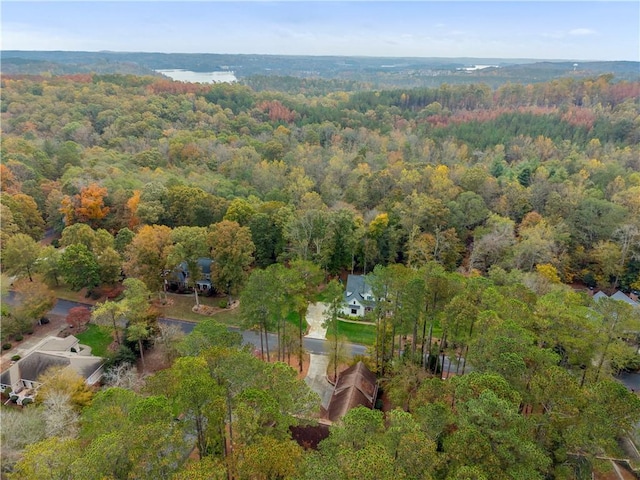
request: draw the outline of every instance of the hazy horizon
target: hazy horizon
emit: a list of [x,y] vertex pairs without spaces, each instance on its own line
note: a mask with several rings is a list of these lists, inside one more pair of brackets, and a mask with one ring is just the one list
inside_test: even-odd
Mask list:
[[274,54],[252,53],[230,53],[202,51],[203,52],[156,51],[146,50],[148,51],[136,50],[127,51],[107,50],[88,50],[34,49],[29,50],[23,49],[6,49],[0,48],[0,52],[66,52],[89,53],[132,54],[193,55],[213,55],[266,56],[291,57],[361,58],[402,59],[437,60],[458,60],[497,61],[532,62],[624,62],[633,62],[640,63],[640,59],[636,60],[604,60],[595,58],[593,59],[557,58],[531,58],[509,57],[480,57],[460,56],[456,57],[446,56],[394,56],[372,55],[342,55],[336,54],[332,55],[296,54]]
[[133,2],[123,1],[101,2],[71,1],[24,2],[6,1],[2,3],[2,50],[177,53],[197,53],[304,56],[501,59],[569,61],[640,61],[640,3],[633,1],[508,2],[504,1],[462,2],[434,2],[428,1],[394,2],[361,1],[355,2],[296,2],[222,2],[210,1],[188,2],[153,1]]

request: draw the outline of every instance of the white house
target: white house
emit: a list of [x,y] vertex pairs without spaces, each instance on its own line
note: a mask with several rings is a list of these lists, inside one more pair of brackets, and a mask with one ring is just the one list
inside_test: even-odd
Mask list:
[[341,313],[346,316],[354,316],[363,317],[372,310],[375,303],[370,286],[366,283],[366,277],[361,275],[348,275],[346,289],[344,296],[344,304]]
[[76,337],[70,336],[64,338],[49,336],[43,340],[30,350],[19,360],[0,375],[0,391],[4,393],[10,389],[11,394],[17,396],[17,403],[21,404],[26,399],[33,401],[38,388],[42,385],[37,379],[48,369],[55,366],[63,368],[70,368],[84,378],[87,385],[93,385],[102,378],[104,359],[91,355],[91,349],[80,344]]

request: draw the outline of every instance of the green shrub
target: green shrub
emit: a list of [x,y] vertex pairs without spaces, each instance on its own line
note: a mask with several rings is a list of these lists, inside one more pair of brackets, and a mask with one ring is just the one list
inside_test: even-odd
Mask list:
[[2,345],[2,349],[4,350],[8,350],[12,348],[12,344],[10,343],[5,343]]
[[221,300],[218,304],[219,308],[227,309],[228,304],[226,300]]
[[34,402],[33,401],[33,400],[29,398],[24,398],[22,402],[22,406],[26,406]]
[[14,337],[17,342],[18,340],[18,342],[23,340],[23,338],[24,338],[22,334],[18,334]]
[[17,355],[13,355],[11,358],[12,361],[16,361],[20,360],[21,356],[16,354]]
[[111,353],[107,358],[105,365],[105,370],[121,364],[126,363],[135,364],[137,358],[134,352],[130,348],[125,345],[121,345],[119,349],[115,353]]

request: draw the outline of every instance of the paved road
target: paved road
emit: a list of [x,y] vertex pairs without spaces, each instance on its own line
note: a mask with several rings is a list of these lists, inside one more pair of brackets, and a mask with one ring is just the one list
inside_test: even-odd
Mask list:
[[[309,353],[326,354],[327,350],[326,340],[310,338],[303,338],[305,348]],[[256,348],[260,348],[260,338],[258,332],[242,330],[236,327],[229,327],[230,330],[240,332],[243,338],[244,344],[253,344]],[[171,324],[179,326],[185,333],[191,332],[197,324],[186,321],[168,318],[160,318],[159,321],[165,324]],[[357,344],[347,344],[350,350],[352,356],[358,355],[362,355],[366,353],[366,346]],[[277,334],[269,334],[269,349],[274,351],[277,347]]]
[[[328,350],[327,341],[323,339],[308,338],[304,337],[304,348],[310,353],[319,354],[326,354]],[[79,306],[85,306],[91,308],[92,305],[83,303],[59,299],[57,303],[49,313],[59,315],[66,315],[71,308]],[[244,331],[236,327],[229,327],[230,329],[241,333],[245,344],[253,344],[256,348],[260,348],[260,338],[258,333],[254,331]],[[192,332],[197,323],[177,319],[167,318],[159,318],[160,323],[177,325],[186,333]],[[348,343],[347,345],[352,356],[366,354],[367,347],[359,344],[352,344]],[[277,335],[273,334],[269,334],[269,349],[277,349]],[[15,300],[13,292],[9,292],[7,296],[1,299],[12,305]],[[444,360],[443,372],[447,372],[449,361],[448,356]],[[638,374],[629,376],[638,382]],[[451,368],[451,372],[455,372],[455,363]],[[471,370],[470,365],[467,363],[467,371]],[[640,383],[636,389],[640,391]],[[629,379],[624,383],[628,385]]]
[[[49,314],[60,315],[66,316],[71,308],[80,306],[84,306],[90,308],[93,306],[91,304],[72,301],[58,299],[56,304]],[[13,305],[15,304],[15,292],[9,291],[7,295],[2,297],[1,301]]]
[[[65,316],[71,308],[79,306],[85,306],[91,308],[92,305],[83,303],[59,299],[56,305],[49,313],[52,314]],[[311,353],[326,354],[327,350],[326,340],[308,338],[304,338],[304,345],[306,350]],[[260,345],[260,338],[257,332],[251,331],[244,331],[236,327],[229,327],[231,330],[241,332],[245,344],[252,344],[258,349]],[[197,324],[187,321],[169,318],[159,318],[160,323],[177,325],[186,333],[191,332]],[[366,354],[366,346],[355,344],[347,344],[351,352],[351,356]],[[277,346],[277,335],[273,334],[269,334],[269,347],[275,349]],[[10,304],[14,304],[15,298],[12,291],[6,296],[1,299]]]

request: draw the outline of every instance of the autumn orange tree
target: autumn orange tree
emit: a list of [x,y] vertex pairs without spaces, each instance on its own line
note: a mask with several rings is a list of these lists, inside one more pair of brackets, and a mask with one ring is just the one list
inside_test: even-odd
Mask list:
[[62,204],[60,210],[64,215],[64,220],[66,225],[70,225],[77,222],[86,223],[95,228],[99,226],[111,209],[103,203],[108,192],[106,188],[93,183],[88,186],[81,189],[80,193],[73,196],[65,196],[62,200]]

